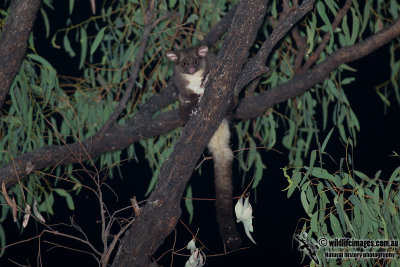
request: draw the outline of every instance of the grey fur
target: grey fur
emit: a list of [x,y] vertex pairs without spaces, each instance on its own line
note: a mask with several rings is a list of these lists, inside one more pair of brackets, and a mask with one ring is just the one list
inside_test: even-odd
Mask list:
[[[237,232],[235,223],[233,219],[232,202],[232,169],[233,153],[229,145],[230,133],[228,120],[225,118],[208,143],[208,147],[213,157],[215,180],[216,200],[215,204],[220,234],[226,246],[230,249],[234,249],[240,246],[241,240]],[[212,52],[208,51],[208,47],[200,46],[202,47],[191,47],[181,51],[167,51],[167,58],[174,62],[174,70],[173,81],[178,90],[179,94],[180,110],[179,108],[181,118],[185,121],[189,119],[193,110],[198,103],[204,91],[204,77],[207,77],[208,73],[215,63],[215,56]]]
[[[204,75],[208,73],[210,69],[213,65],[215,61],[215,54],[209,51],[207,52],[205,57],[199,55],[199,49],[203,48],[203,46],[198,47],[191,47],[184,50],[174,51],[167,51],[167,58],[174,62],[174,74],[172,78],[176,87],[177,87],[179,94],[180,109],[179,109],[181,118],[185,121],[189,119],[191,112],[197,104],[201,98],[202,94],[198,94],[193,92],[194,91],[187,87],[189,83],[185,76],[190,75],[189,70],[192,67],[196,71],[192,74],[198,73],[197,72],[202,70]],[[175,55],[176,59],[172,59],[172,55]],[[182,63],[186,63],[185,67]]]

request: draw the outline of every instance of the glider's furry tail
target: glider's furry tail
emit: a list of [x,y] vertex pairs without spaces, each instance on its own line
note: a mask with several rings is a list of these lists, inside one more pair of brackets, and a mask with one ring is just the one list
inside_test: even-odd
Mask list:
[[229,122],[224,118],[219,127],[208,144],[208,147],[213,157],[215,178],[216,202],[215,204],[216,208],[216,213],[220,234],[227,248],[232,249],[238,248],[241,242],[240,236],[237,231],[233,216],[232,199],[232,193],[233,189],[232,184],[232,169],[233,153],[229,145],[230,137]]

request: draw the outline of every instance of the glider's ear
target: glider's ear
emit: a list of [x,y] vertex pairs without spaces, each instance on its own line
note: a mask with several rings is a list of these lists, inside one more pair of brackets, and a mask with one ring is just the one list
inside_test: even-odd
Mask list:
[[178,57],[178,55],[173,51],[167,51],[166,56],[170,61],[175,62],[177,61]]

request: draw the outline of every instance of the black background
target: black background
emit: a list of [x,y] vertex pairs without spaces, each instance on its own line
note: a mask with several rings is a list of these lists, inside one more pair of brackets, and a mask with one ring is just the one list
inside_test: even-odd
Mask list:
[[[307,216],[302,208],[299,197],[296,193],[288,200],[285,192],[280,191],[288,185],[280,169],[287,165],[287,155],[270,151],[263,153],[263,161],[268,167],[256,192],[257,202],[252,197],[254,230],[253,237],[258,245],[252,244],[245,235],[240,224],[244,248],[227,256],[208,257],[206,266],[267,266],[278,264],[284,266],[299,266],[302,258],[297,249],[299,245],[292,238],[300,218]],[[383,104],[376,94],[374,86],[386,81],[390,75],[388,45],[368,56],[349,65],[358,70],[355,83],[345,87],[346,93],[352,106],[360,121],[361,130],[357,135],[357,146],[354,152],[355,168],[372,177],[378,170],[382,170],[382,177],[388,177],[400,163],[398,158],[390,156],[394,150],[399,152],[399,121],[400,109],[392,96],[392,104],[385,116]],[[107,183],[118,193],[118,202],[115,196],[105,189],[106,199],[111,210],[129,205],[129,199],[135,195],[140,200],[144,199],[143,193],[151,176],[141,148],[136,146],[139,162],[131,161],[122,164],[123,180],[116,177]],[[64,200],[59,198],[54,209],[56,214],[50,223],[67,222],[74,213],[74,219],[87,233],[90,239],[101,249],[99,241],[98,205],[93,194],[84,191],[74,199],[76,208],[73,213],[68,210]],[[189,227],[194,232],[199,231],[198,236],[209,250],[205,249],[206,255],[223,253],[221,241],[218,234],[213,205],[213,201],[194,201],[195,213],[193,222]],[[63,50],[57,50],[51,47],[49,40],[44,38],[44,26],[40,15],[35,24],[36,48],[39,54],[51,62],[60,74],[77,75],[78,57],[70,59]],[[47,244],[41,243],[42,261],[44,266],[98,266],[91,255],[76,252]],[[11,259],[21,264],[29,264],[36,266],[39,244],[38,238],[9,248],[0,260],[0,266],[17,266],[7,259]],[[202,167],[203,175],[192,175],[193,197],[214,198],[212,162],[208,161]],[[22,234],[11,220],[4,224],[7,237],[7,244],[29,238],[38,234],[43,230],[31,221]],[[192,236],[182,224],[178,223],[176,232],[166,239],[156,256],[172,248],[175,233],[177,237],[175,250],[184,247]],[[65,27],[68,1],[54,1],[55,12],[48,12],[52,34],[58,28]],[[345,155],[345,148],[338,140],[338,132],[335,131],[326,149],[336,160]],[[74,12],[75,23],[90,15],[89,1],[79,1]],[[78,249],[88,249],[76,242],[44,234],[42,239]],[[242,193],[241,183],[241,174],[235,171],[235,195]],[[174,256],[174,266],[183,266],[187,258],[180,256]],[[159,263],[169,267],[172,253],[168,253]],[[183,211],[182,221],[188,223],[188,215]],[[285,153],[278,139],[276,148]],[[320,132],[320,139],[325,137],[330,128],[326,132]],[[310,263],[306,256],[304,264]],[[333,170],[339,167],[332,163]],[[189,254],[186,250],[179,252]],[[279,134],[283,134],[281,126]]]

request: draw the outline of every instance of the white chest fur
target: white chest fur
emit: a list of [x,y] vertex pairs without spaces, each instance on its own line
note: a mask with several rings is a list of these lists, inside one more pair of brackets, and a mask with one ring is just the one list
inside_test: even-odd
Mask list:
[[204,92],[204,87],[201,86],[203,78],[204,72],[203,70],[200,70],[193,74],[183,74],[184,79],[188,82],[187,88],[193,92],[194,93],[202,95]]

